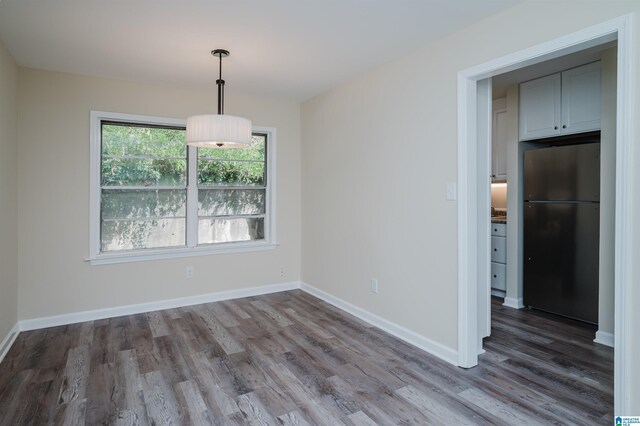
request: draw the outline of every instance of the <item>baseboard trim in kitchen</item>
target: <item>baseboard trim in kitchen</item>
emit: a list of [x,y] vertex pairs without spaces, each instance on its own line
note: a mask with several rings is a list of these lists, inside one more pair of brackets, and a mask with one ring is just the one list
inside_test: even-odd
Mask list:
[[503,306],[504,306],[516,309],[520,309],[524,308],[523,299],[521,298],[517,298],[505,297],[504,299]]
[[304,291],[358,318],[406,342],[423,350],[428,353],[437,357],[456,366],[458,365],[458,355],[457,351],[436,342],[395,323],[380,317],[370,312],[303,282],[302,281],[300,288]]
[[491,291],[491,295],[496,297],[504,299],[505,297],[505,292],[501,290],[493,289],[492,287]]
[[597,343],[614,348],[614,334],[612,333],[607,332],[599,330],[595,333],[595,337],[594,342]]

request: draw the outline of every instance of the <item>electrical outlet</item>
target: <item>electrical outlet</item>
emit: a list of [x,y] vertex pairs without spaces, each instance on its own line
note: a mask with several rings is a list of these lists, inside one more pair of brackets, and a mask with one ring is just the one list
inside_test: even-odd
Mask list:
[[281,267],[280,272],[280,277],[284,277],[285,273],[284,272],[284,267]]
[[194,274],[194,267],[192,266],[188,266],[186,269],[185,274],[185,278],[188,279],[192,279]]
[[378,293],[379,291],[379,284],[377,279],[373,278],[371,280],[371,291],[374,293]]

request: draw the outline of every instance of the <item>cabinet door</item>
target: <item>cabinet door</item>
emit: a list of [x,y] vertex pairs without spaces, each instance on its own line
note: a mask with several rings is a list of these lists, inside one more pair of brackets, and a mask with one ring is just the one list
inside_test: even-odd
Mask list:
[[491,223],[491,236],[507,237],[506,236],[506,223]]
[[493,110],[492,149],[492,176],[499,179],[506,179],[507,175],[507,108],[498,108]]
[[506,264],[506,237],[499,237],[491,236],[491,261]]
[[506,265],[504,264],[492,262],[491,265],[491,288],[497,289],[499,290],[506,291]]
[[520,84],[520,99],[519,122],[520,126],[519,130],[520,140],[528,140],[556,136],[561,134],[560,124],[561,120],[561,74],[559,73]]
[[570,134],[596,130],[600,129],[601,99],[601,79],[600,62],[596,62],[562,72],[562,134]]

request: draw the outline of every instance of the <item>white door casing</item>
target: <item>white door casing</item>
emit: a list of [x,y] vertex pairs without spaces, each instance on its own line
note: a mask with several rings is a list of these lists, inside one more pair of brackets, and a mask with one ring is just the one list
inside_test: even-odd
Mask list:
[[630,332],[630,319],[631,257],[630,253],[631,207],[631,158],[630,154],[633,137],[631,120],[633,107],[632,94],[636,79],[633,68],[632,15],[625,15],[539,45],[458,72],[458,365],[468,369],[478,364],[478,336],[481,332],[477,319],[481,300],[478,296],[477,262],[486,258],[489,234],[478,234],[477,208],[479,195],[477,181],[478,163],[488,161],[485,156],[479,157],[478,143],[487,143],[477,135],[478,110],[477,105],[478,81],[615,40],[618,44],[616,142],[615,271],[615,339],[614,372],[614,412],[618,415],[630,415],[630,380],[627,371],[631,363]]

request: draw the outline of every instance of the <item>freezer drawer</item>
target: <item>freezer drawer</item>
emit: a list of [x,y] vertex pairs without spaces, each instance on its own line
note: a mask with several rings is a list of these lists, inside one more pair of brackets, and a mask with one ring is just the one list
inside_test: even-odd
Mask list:
[[539,309],[596,324],[598,320],[599,217],[599,203],[529,203],[524,204],[524,304]]
[[491,261],[493,262],[506,263],[506,237],[501,237],[491,236]]
[[491,288],[506,291],[506,264],[491,262]]

